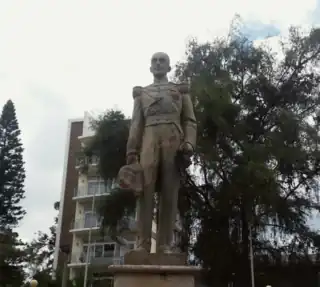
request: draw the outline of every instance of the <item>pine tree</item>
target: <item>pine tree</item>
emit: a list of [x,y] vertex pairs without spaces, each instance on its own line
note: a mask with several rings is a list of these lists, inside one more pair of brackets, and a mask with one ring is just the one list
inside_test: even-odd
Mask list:
[[11,228],[16,226],[26,213],[22,206],[21,207],[20,202],[24,197],[24,188],[25,172],[22,154],[23,150],[20,138],[21,133],[17,121],[15,108],[13,103],[10,99],[4,106],[0,119],[0,225],[4,228]]
[[17,233],[12,231],[15,228],[26,213],[22,206],[21,207],[20,202],[24,197],[24,182],[25,176],[24,163],[22,157],[23,148],[19,137],[20,132],[13,102],[10,100],[4,105],[0,119],[0,228],[4,236],[1,246],[2,251],[0,257],[0,285],[5,286],[9,285],[14,286],[20,286],[23,281],[25,275],[22,267],[23,259],[22,244],[18,237]]

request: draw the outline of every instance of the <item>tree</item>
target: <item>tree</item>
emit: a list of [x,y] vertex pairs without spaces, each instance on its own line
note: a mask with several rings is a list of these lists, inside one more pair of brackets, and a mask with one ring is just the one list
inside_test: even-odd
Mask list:
[[[54,219],[54,224],[49,228],[50,232],[49,234],[39,231],[37,233],[37,237],[25,246],[24,253],[25,251],[25,264],[30,273],[30,277],[35,278],[41,278],[41,283],[44,284],[43,282],[51,282],[51,278],[53,270],[53,259],[55,246],[56,236],[56,230],[58,219],[57,215]],[[59,202],[55,202],[54,208],[57,212],[59,209]]]
[[18,239],[18,233],[8,230],[7,229],[0,243],[0,286],[9,286],[7,285],[16,286],[21,286],[25,278],[25,273],[23,270],[23,263],[24,253],[22,249],[24,244]]
[[24,216],[26,212],[19,203],[24,197],[24,185],[25,175],[24,164],[22,156],[23,150],[20,138],[21,133],[19,128],[14,105],[10,99],[3,108],[0,120],[0,207],[0,226],[11,227],[15,227]]
[[[121,111],[113,110],[109,110],[97,119],[92,121],[92,126],[96,132],[94,139],[91,143],[85,150],[86,155],[90,157],[94,154],[99,155],[99,173],[105,181],[116,178],[120,168],[126,164],[126,143],[129,133],[130,120],[126,118]],[[100,203],[99,212],[102,219],[102,230],[104,233],[104,229],[108,229],[108,233],[116,239],[118,233],[117,228],[123,218],[131,215],[134,213],[136,201],[132,192],[116,188],[113,193],[106,197],[106,200]]]
[[319,129],[318,122],[320,73],[317,69],[320,58],[320,30],[312,30],[308,35],[304,35],[296,28],[291,28],[288,43],[282,43],[283,57],[279,62],[273,53],[265,47],[258,47],[241,35],[231,33],[228,38],[216,40],[212,43],[199,44],[196,40],[190,42],[187,51],[187,60],[178,65],[176,75],[179,80],[191,82],[191,93],[194,99],[198,122],[199,139],[194,163],[200,168],[201,181],[197,186],[197,199],[194,195],[192,200],[197,228],[196,239],[193,249],[197,259],[208,271],[208,279],[210,283],[225,284],[229,281],[235,281],[241,286],[250,286],[250,265],[249,258],[250,232],[252,232],[252,241],[257,269],[261,260],[274,263],[280,261],[285,257],[300,260],[307,258],[310,252],[318,252],[320,236],[307,225],[307,221],[313,211],[318,211],[319,207],[317,195],[319,174]]
[[25,173],[22,155],[23,150],[20,138],[20,132],[13,102],[10,100],[4,105],[0,119],[0,225],[1,231],[5,234],[3,244],[2,242],[3,250],[0,260],[1,278],[1,285],[9,284],[16,286],[21,283],[24,277],[24,273],[21,266],[21,247],[22,243],[18,239],[18,234],[12,231],[23,217],[26,213],[19,202],[24,198],[24,185]]

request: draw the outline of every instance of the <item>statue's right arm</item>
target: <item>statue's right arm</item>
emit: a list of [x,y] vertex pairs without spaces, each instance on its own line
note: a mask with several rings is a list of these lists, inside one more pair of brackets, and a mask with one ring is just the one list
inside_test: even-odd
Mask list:
[[134,87],[133,90],[133,94],[134,104],[129,135],[127,143],[127,157],[133,155],[138,155],[140,151],[144,126],[144,120],[142,107],[141,102],[142,87]]

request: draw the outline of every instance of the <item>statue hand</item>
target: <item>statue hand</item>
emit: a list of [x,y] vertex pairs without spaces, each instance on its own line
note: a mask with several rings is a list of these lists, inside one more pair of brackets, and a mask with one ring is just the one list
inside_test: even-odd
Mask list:
[[194,149],[192,145],[188,142],[185,142],[181,144],[179,149],[185,153],[187,155],[192,156],[193,152],[194,154]]
[[135,98],[141,95],[143,88],[140,86],[135,86],[133,89],[133,98]]
[[136,154],[130,154],[132,155],[128,155],[126,159],[127,166],[128,165],[133,164],[138,162],[138,158]]

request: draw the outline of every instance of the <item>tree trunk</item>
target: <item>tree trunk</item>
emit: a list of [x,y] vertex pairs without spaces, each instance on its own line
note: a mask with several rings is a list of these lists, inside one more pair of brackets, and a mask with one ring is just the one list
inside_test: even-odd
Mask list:
[[241,220],[242,224],[241,233],[242,250],[240,258],[239,271],[239,280],[239,287],[247,287],[251,286],[250,260],[249,255],[249,232],[248,217],[247,217],[245,205],[243,203],[241,210]]

